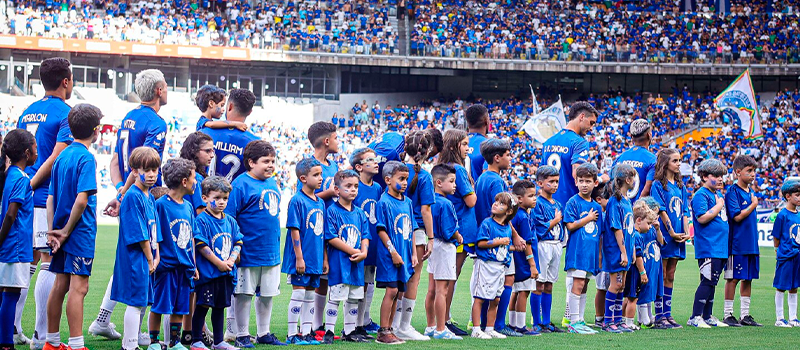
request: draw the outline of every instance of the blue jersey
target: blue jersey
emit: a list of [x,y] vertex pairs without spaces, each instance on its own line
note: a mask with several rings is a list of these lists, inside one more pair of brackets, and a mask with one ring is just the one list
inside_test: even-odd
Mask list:
[[195,175],[196,183],[193,195],[184,195],[184,201],[188,202],[192,208],[193,212],[196,217],[197,209],[206,207],[206,203],[202,199],[202,186],[201,184],[204,179],[203,175],[196,172]]
[[275,177],[271,177],[264,180],[258,180],[252,177],[248,172],[233,180],[232,189],[225,212],[235,218],[243,236],[243,243],[239,267],[275,266],[280,264],[280,240],[281,228],[279,216],[281,195]]
[[698,218],[710,210],[716,205],[716,196],[723,196],[718,192],[714,192],[702,186],[694,195],[691,202],[694,226],[694,235],[695,259],[712,258],[728,258],[728,240],[729,230],[727,214],[725,208],[720,211],[718,215],[709,222],[705,224],[699,223]]
[[471,180],[467,171],[463,166],[456,164],[452,164],[456,170],[456,191],[454,195],[449,195],[446,197],[453,204],[458,220],[459,228],[459,232],[462,236],[464,244],[475,244],[477,235],[477,221],[475,215],[475,208],[467,206],[463,198],[475,192]]
[[[532,251],[534,251],[534,260],[538,268],[538,252],[535,252],[535,245],[538,243],[530,243],[533,242],[537,242],[536,237],[532,230],[531,221],[528,211],[520,207],[510,223],[514,229],[522,239],[526,241],[527,244],[532,245]],[[515,282],[519,282],[524,281],[530,278],[530,267],[524,251],[513,251],[512,258],[514,259],[515,273]]]
[[384,192],[378,202],[377,219],[377,227],[379,231],[385,231],[389,239],[405,264],[397,268],[393,263],[385,242],[377,242],[381,239],[376,239],[377,250],[376,273],[376,281],[383,282],[407,282],[413,273],[413,267],[411,267],[411,261],[413,245],[413,231],[418,227],[413,218],[413,210],[411,200],[404,196],[402,200],[391,196],[388,192]]
[[574,165],[579,165],[589,160],[589,143],[582,137],[573,131],[567,129],[563,129],[548,139],[544,144],[542,154],[541,165],[549,165],[554,167],[559,170],[559,189],[552,197],[563,206],[573,196],[578,193],[578,191],[572,170]]
[[212,121],[211,119],[206,118],[206,117],[201,115],[196,125],[196,131],[200,131],[202,129],[206,127],[206,125],[205,124]]
[[736,222],[735,217],[742,212],[752,204],[752,194],[749,190],[743,189],[736,184],[729,186],[725,194],[725,198],[727,213],[727,217],[732,219],[729,224],[729,247],[731,255],[759,254],[758,240],[757,217],[755,209],[741,222]]
[[581,228],[570,232],[567,241],[565,259],[565,271],[572,269],[588,272],[595,275],[600,271],[599,258],[600,232],[603,224],[600,216],[602,212],[601,205],[593,201],[588,201],[577,195],[576,195],[568,201],[564,211],[563,223],[575,223],[587,216],[592,209],[598,214],[598,220],[591,221]]
[[506,183],[498,173],[491,171],[487,171],[480,175],[475,186],[475,191],[477,198],[475,208],[476,226],[483,222],[487,218],[491,217],[491,208],[495,200],[495,196],[499,193],[509,190]]
[[657,240],[657,234],[655,226],[645,233],[637,233],[635,245],[636,247],[636,256],[642,258],[645,271],[649,280],[647,284],[640,286],[637,304],[641,305],[655,301],[657,295],[663,295],[663,268],[661,258],[660,245]]
[[[679,188],[675,183],[668,182],[666,189],[660,181],[654,181],[651,188],[651,195],[660,206],[659,210],[667,213],[675,233],[680,234],[685,234],[684,230],[683,219],[690,216],[688,195],[686,187]],[[665,258],[685,258],[685,242],[681,243],[676,243],[668,233],[669,232],[660,218],[658,219],[661,226],[661,231],[664,237],[665,243],[663,251]]]
[[436,194],[434,203],[431,208],[432,217],[435,218],[433,225],[433,232],[435,238],[458,245],[458,243],[455,237],[455,233],[459,231],[458,221],[455,210],[451,202],[445,197],[439,194]]
[[640,196],[646,184],[646,181],[654,181],[656,157],[652,152],[645,148],[638,146],[634,146],[624,152],[617,158],[613,164],[615,166],[618,164],[627,164],[633,167],[636,172],[635,182],[632,189],[627,192],[627,197],[632,201],[636,201]]
[[488,139],[483,135],[478,133],[469,133],[469,146],[472,150],[468,156],[470,160],[470,174],[474,182],[478,180],[484,169],[485,160],[480,152],[480,144]]
[[[326,159],[327,164],[322,163],[322,185],[319,189],[315,190],[315,194],[322,192],[330,188],[331,184],[333,184],[335,175],[338,171],[338,167],[337,162]],[[336,200],[335,196],[331,196],[333,197],[323,200],[326,208],[335,202]],[[299,192],[301,187],[302,189],[302,184],[298,177],[297,188]]]
[[564,234],[563,219],[551,229],[550,226],[550,222],[555,218],[555,214],[557,210],[562,212],[563,216],[563,207],[560,202],[556,201],[554,197],[553,203],[540,195],[537,199],[536,205],[533,209],[532,217],[534,221],[533,230],[536,235],[538,241],[557,240],[562,241]]
[[434,204],[434,197],[435,193],[433,185],[433,180],[430,173],[422,168],[417,178],[417,185],[413,194],[412,194],[410,189],[413,178],[415,174],[414,167],[411,163],[406,163],[409,171],[408,184],[406,188],[405,195],[411,199],[414,212],[414,218],[420,228],[424,228],[423,219],[421,213],[421,208],[424,204],[430,206]]
[[79,193],[84,192],[88,193],[88,204],[67,240],[62,244],[60,249],[67,253],[84,258],[94,258],[95,244],[97,229],[96,210],[97,204],[96,191],[97,193],[96,164],[95,158],[83,144],[74,142],[63,150],[56,159],[53,166],[49,191],[54,197],[53,204],[54,208],[53,229],[60,229],[66,226],[76,198]]
[[[325,223],[325,241],[338,238],[350,247],[361,251],[363,239],[372,239],[369,232],[369,221],[363,210],[353,205],[349,211],[340,204],[336,202],[327,208]],[[364,286],[364,261],[354,263],[350,261],[350,255],[328,244],[327,248],[329,265],[328,285],[344,284],[358,286]]]
[[[373,181],[371,185],[367,185],[359,180],[359,186],[357,195],[353,203],[364,211],[368,219],[370,236],[374,239],[378,238],[377,231],[377,204],[380,199],[382,193],[382,189],[378,183]],[[367,259],[365,261],[365,265],[370,266],[375,266],[378,240],[375,240],[376,243],[369,244],[369,250]]]
[[159,246],[161,259],[157,269],[162,271],[179,267],[184,267],[193,271],[195,265],[194,244],[193,233],[195,230],[195,211],[191,208],[191,204],[185,200],[179,204],[168,195],[164,195],[155,202],[156,210],[161,233],[163,240]]
[[[204,211],[197,216],[196,221],[196,229],[194,237],[195,241],[196,249],[199,253],[205,247],[209,247],[214,255],[222,261],[226,261],[230,256],[235,246],[242,244],[242,235],[238,226],[234,218],[228,215],[223,214],[222,220],[217,218]],[[232,271],[226,272],[222,272],[213,264],[201,254],[198,254],[196,261],[197,267],[200,277],[198,284],[204,284],[213,279],[225,276],[236,276],[236,266]]]
[[[131,171],[129,160],[130,155],[135,148],[143,146],[154,148],[162,159],[165,146],[165,141],[167,129],[166,123],[156,112],[153,108],[143,105],[139,105],[128,113],[122,121],[122,123],[117,133],[117,141],[115,151],[118,156],[118,168],[123,177],[123,181],[126,181]],[[161,180],[159,175],[156,185],[160,186]]]
[[248,131],[243,131],[233,128],[219,129],[203,128],[200,131],[210,136],[214,142],[215,158],[208,170],[209,175],[215,175],[225,177],[230,183],[241,174],[245,172],[245,168],[243,164],[243,151],[247,144],[253,141],[260,139]]
[[[40,100],[30,105],[22,114],[18,121],[17,127],[25,129],[35,136],[36,140],[38,155],[37,161],[31,166],[24,170],[32,177],[40,167],[53,153],[56,143],[60,142],[70,144],[73,140],[67,118],[70,108],[61,98],[53,96],[46,96]],[[34,207],[45,207],[48,194],[50,178],[48,176],[34,192]]]
[[777,250],[777,261],[783,261],[791,259],[797,256],[800,252],[800,246],[797,242],[800,238],[800,215],[796,212],[792,212],[784,207],[778,214],[773,224],[772,236],[780,241]]
[[296,256],[292,244],[291,229],[299,230],[299,237],[305,265],[305,274],[314,274],[321,275],[323,270],[324,244],[323,240],[325,208],[323,201],[316,196],[310,198],[302,191],[298,191],[291,199],[288,208],[286,227],[286,236],[283,259],[282,272],[288,274],[297,274],[296,267]]
[[30,178],[23,170],[13,165],[8,168],[2,195],[2,211],[0,214],[0,221],[5,219],[10,203],[20,203],[15,220],[0,248],[0,262],[5,263],[24,263],[33,261],[33,209],[34,205],[33,198],[33,191],[30,185]]
[[158,218],[153,197],[149,192],[144,192],[137,186],[131,186],[120,204],[120,222],[125,224],[119,226],[119,233],[114,270],[115,280],[112,284],[111,299],[131,306],[147,306],[152,300],[152,286],[149,282],[150,278],[148,262],[139,242],[149,241],[152,255],[155,258],[155,250],[157,243],[161,241]]
[[[611,273],[626,271],[635,263],[634,257],[635,251],[634,243],[635,238],[634,221],[631,202],[625,197],[618,199],[613,194],[607,203],[605,215],[603,218],[603,232],[602,243],[603,263],[602,270]],[[620,265],[621,261],[621,251],[619,247],[615,233],[616,230],[622,230],[623,244],[626,250],[628,265],[624,267]]]
[[[507,238],[511,239],[512,233],[511,225],[502,225],[498,223],[491,217],[484,220],[479,227],[477,241],[485,241],[502,238]],[[510,266],[511,258],[509,252],[510,243],[507,245],[501,245],[493,248],[483,249],[476,245],[476,254],[478,259],[485,261],[489,261],[500,262],[506,266]]]

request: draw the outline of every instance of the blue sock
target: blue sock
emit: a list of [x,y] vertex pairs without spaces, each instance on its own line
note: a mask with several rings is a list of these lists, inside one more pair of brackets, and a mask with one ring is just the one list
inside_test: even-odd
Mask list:
[[541,302],[542,316],[542,325],[549,325],[551,322],[551,316],[552,298],[552,294],[543,293]]
[[500,297],[494,328],[497,330],[503,329],[506,324],[506,317],[511,297],[512,291],[512,286],[504,286],[504,290]]
[[618,324],[622,322],[624,292],[621,292],[616,294],[615,310],[614,317],[614,323]]
[[672,317],[671,312],[671,307],[673,288],[669,287],[664,287],[663,306],[664,317]]
[[16,307],[16,305],[20,297],[20,292],[13,293],[11,292],[2,292],[2,301],[0,301],[0,333],[0,344],[9,345],[14,345],[13,335],[14,337],[14,322]]
[[607,290],[605,298],[605,303],[604,324],[609,325],[614,322],[614,318],[616,298],[616,294]]
[[537,326],[542,324],[541,315],[541,300],[542,296],[541,294],[531,293],[530,296],[530,304],[532,319],[533,326]]
[[488,311],[491,301],[489,300],[484,300],[483,304],[482,305],[480,316],[480,325],[479,325],[481,329],[485,328],[487,325],[487,319]]
[[656,298],[654,302],[655,312],[655,319],[658,320],[662,319],[664,316],[664,301],[662,296],[656,296]]

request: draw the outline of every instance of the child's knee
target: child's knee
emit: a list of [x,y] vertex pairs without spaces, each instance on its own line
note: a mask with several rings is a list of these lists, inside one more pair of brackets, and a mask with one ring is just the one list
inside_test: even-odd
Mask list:
[[397,300],[398,294],[398,289],[396,288],[386,288],[385,291],[385,298],[386,298],[393,301],[396,300]]

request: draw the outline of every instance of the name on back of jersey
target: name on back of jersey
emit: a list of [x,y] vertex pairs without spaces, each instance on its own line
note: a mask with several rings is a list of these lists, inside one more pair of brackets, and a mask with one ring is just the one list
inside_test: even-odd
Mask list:
[[544,153],[559,153],[566,154],[570,152],[569,148],[565,146],[557,145],[548,145],[544,147]]
[[243,147],[238,146],[238,145],[226,143],[224,142],[218,141],[215,145],[215,149],[218,151],[225,151],[229,153],[240,155],[244,154],[243,153]]
[[635,168],[641,168],[644,166],[643,162],[639,161],[630,160],[626,160],[621,162],[622,164],[626,164],[631,166]]
[[48,114],[42,113],[30,113],[32,114],[27,114],[21,117],[21,123],[28,123],[33,122],[42,123],[46,122],[46,121]]

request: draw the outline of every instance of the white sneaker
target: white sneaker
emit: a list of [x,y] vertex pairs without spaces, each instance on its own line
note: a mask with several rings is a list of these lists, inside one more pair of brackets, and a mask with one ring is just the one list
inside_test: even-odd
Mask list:
[[29,345],[31,341],[30,339],[26,337],[24,333],[20,332],[14,334],[13,339],[15,345]]
[[147,347],[149,346],[151,342],[149,334],[145,332],[140,332],[138,338],[138,345],[140,346]]
[[793,327],[789,324],[789,322],[784,319],[783,319],[775,321],[775,326],[778,327],[785,328],[789,328]]
[[45,340],[39,340],[35,337],[31,339],[30,348],[32,350],[41,350],[43,349],[46,342]]
[[235,334],[231,333],[226,330],[224,334],[224,342],[234,342],[236,337]]
[[[101,326],[96,320],[91,323],[88,329],[88,333],[93,336],[101,336],[110,340],[115,340],[120,339],[122,335],[116,331],[114,323],[110,323],[106,326]],[[148,341],[149,344],[149,338]]]
[[473,327],[472,330],[471,336],[472,338],[483,339],[492,339],[492,337],[484,332],[478,327]]
[[434,336],[434,335],[436,328],[437,327],[426,327],[423,333],[423,335],[430,337]]
[[687,325],[690,326],[698,328],[711,328],[711,326],[706,323],[702,318],[701,316],[697,316],[693,318],[692,318],[687,321]]
[[720,321],[714,316],[713,315],[709,317],[711,318],[705,320],[706,324],[713,327],[729,327],[728,325]]
[[789,325],[793,327],[800,327],[800,320],[796,319],[789,321]]
[[495,330],[492,330],[485,333],[491,337],[491,338],[500,339],[504,339],[508,338],[504,335],[500,333]]
[[430,340],[430,337],[423,335],[418,332],[412,327],[401,327],[394,332],[397,337],[402,340],[423,341]]

